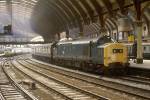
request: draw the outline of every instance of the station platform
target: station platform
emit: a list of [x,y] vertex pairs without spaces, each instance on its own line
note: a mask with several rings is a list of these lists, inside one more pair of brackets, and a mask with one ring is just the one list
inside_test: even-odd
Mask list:
[[143,64],[138,64],[133,62],[135,61],[131,60],[129,61],[130,63],[130,67],[132,68],[145,69],[150,69],[150,60],[143,60]]

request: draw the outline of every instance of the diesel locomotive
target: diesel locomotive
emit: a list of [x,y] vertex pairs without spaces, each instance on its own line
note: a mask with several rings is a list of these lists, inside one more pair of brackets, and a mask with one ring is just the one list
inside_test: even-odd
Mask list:
[[128,55],[127,48],[124,44],[115,42],[115,41],[110,38],[112,37],[107,36],[103,36],[101,37],[100,37],[89,39],[72,40],[68,41],[60,41],[56,43],[52,43],[48,44],[35,46],[32,48],[33,54],[32,54],[34,58],[45,61],[63,66],[68,66],[88,71],[99,72],[97,73],[115,72],[116,70],[121,71],[125,71],[125,69],[129,66],[128,59]]

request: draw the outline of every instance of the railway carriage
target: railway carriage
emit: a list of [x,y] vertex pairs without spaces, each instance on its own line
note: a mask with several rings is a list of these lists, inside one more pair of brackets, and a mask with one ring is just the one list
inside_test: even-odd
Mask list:
[[[150,59],[150,43],[142,43],[142,46],[143,50],[142,48],[143,52],[143,58],[146,59]],[[126,43],[125,45],[127,46],[128,50],[128,58],[131,59],[133,58],[132,51],[132,49],[133,43]]]
[[150,59],[150,43],[143,43],[143,57],[146,59]]
[[32,47],[32,56],[37,59],[48,62],[50,62],[51,58],[51,49],[52,43],[47,43],[49,44],[39,44]]

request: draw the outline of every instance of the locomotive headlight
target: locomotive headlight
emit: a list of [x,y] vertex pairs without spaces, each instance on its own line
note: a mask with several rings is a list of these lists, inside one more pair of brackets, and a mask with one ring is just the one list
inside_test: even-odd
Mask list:
[[116,53],[116,49],[113,49],[113,53]]

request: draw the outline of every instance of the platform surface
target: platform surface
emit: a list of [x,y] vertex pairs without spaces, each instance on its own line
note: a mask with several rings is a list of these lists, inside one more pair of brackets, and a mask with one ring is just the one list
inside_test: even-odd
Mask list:
[[143,64],[138,64],[133,62],[135,61],[131,60],[129,61],[130,63],[130,67],[138,68],[145,69],[150,69],[150,60],[143,60]]

